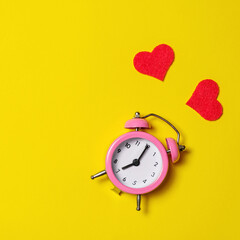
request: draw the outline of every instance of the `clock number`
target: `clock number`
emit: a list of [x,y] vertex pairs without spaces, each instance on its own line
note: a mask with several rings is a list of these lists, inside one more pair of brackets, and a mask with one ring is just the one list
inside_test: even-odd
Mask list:
[[136,185],[137,181],[135,180],[132,184],[132,185]]
[[151,175],[153,178],[155,174],[155,173],[154,171]]
[[115,159],[114,161],[115,165],[118,161],[118,159]]
[[144,183],[148,182],[147,181],[147,179],[143,180]]
[[125,182],[126,181],[126,177],[125,176],[122,180]]
[[156,152],[154,152],[153,156],[155,156]]
[[131,146],[128,142],[127,144],[126,142],[125,147],[129,149]]
[[119,169],[115,172],[117,173],[121,170]]
[[117,152],[120,153],[121,151],[121,149],[118,149]]
[[158,162],[155,162],[154,166],[156,167],[158,164]]
[[135,144],[135,145],[139,146],[140,145],[140,141],[137,140]]

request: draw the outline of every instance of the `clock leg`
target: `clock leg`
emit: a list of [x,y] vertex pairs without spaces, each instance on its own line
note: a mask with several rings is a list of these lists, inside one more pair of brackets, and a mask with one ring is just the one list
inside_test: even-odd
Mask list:
[[93,179],[101,176],[106,174],[106,171],[104,170],[96,174],[91,176],[91,179]]
[[139,193],[137,196],[137,206],[136,210],[139,211],[141,210],[140,206],[141,202],[141,196]]

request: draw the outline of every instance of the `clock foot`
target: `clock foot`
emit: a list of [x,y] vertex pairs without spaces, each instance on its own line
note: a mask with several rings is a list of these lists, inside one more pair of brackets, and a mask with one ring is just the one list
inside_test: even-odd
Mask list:
[[91,176],[91,179],[93,179],[101,176],[106,174],[106,171],[104,170],[96,174]]
[[141,196],[139,193],[137,196],[137,206],[136,210],[139,211],[141,210],[140,206],[141,202]]

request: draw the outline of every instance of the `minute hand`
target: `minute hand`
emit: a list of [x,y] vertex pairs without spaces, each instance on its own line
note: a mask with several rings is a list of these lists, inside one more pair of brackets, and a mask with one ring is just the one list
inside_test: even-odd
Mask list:
[[138,160],[139,162],[140,160],[145,152],[149,147],[150,147],[147,143],[143,151],[139,157]]

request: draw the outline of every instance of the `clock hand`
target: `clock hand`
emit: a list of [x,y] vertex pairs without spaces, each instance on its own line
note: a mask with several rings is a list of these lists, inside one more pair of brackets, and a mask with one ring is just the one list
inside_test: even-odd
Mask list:
[[150,147],[147,143],[143,151],[139,157],[138,159],[140,162],[140,160],[145,152],[145,151]]
[[127,165],[121,168],[124,170],[132,166],[137,166],[141,163],[140,162],[138,159],[134,159],[132,163]]
[[139,166],[140,162],[140,160],[145,152],[149,147],[150,147],[147,143],[143,151],[138,159],[134,159],[132,163],[127,165],[123,167],[122,166],[122,170],[124,170],[132,166]]

